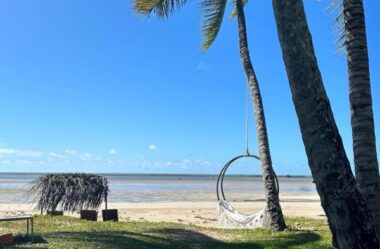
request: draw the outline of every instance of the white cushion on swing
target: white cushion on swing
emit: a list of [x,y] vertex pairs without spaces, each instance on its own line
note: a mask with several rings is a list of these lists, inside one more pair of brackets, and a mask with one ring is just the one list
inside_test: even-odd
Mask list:
[[251,215],[245,215],[240,213],[233,208],[228,201],[224,200],[220,200],[218,204],[219,222],[221,226],[228,227],[252,228],[260,228],[264,227],[265,213],[265,208],[264,208],[255,214]]

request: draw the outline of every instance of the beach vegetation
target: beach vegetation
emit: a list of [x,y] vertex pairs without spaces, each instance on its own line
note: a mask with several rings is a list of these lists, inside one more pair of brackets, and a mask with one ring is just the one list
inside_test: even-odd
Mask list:
[[[29,248],[42,249],[69,249],[73,248],[82,249],[115,249],[136,248],[147,249],[151,248],[174,249],[204,249],[208,248],[233,249],[292,249],[332,249],[331,242],[331,235],[325,219],[294,218],[287,218],[288,228],[281,232],[273,232],[268,229],[228,229],[204,227],[179,223],[130,221],[114,222],[96,222],[81,220],[77,218],[64,216],[35,216],[35,239],[33,245],[29,239],[21,234],[16,235],[16,244],[6,248],[23,249]],[[24,222],[0,223],[0,231],[5,228],[16,234],[24,229]]]

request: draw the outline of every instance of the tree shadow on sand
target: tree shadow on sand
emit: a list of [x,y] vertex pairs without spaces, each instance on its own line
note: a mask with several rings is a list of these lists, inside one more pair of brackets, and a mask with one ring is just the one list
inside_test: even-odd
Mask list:
[[[275,248],[288,249],[305,244],[320,241],[320,236],[314,233],[306,231],[270,239],[262,240],[255,240],[240,242],[233,241],[229,242],[223,241],[219,238],[224,236],[222,232],[211,236],[191,229],[175,228],[176,229],[153,229],[146,232],[138,233],[126,231],[92,232],[57,232],[44,234],[42,240],[34,244],[32,248],[49,248],[49,240],[58,240],[63,244],[70,246],[70,248],[94,248],[117,249],[134,248],[149,249],[153,248],[158,249],[173,249],[177,248],[186,249],[206,249],[210,248],[233,249],[254,249]],[[31,248],[29,243],[27,244],[18,244],[12,248],[22,249],[27,248]],[[313,248],[326,248],[326,245],[313,245]]]

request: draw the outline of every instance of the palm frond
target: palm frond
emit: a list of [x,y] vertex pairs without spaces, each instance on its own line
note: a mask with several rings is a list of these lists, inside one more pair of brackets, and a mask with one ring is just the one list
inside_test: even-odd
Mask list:
[[[234,7],[231,12],[230,17],[232,19],[236,17],[237,15],[236,4],[236,0],[231,0],[233,1],[233,5]],[[243,8],[248,2],[248,0],[242,0]]]
[[346,38],[345,21],[343,7],[343,0],[332,0],[326,8],[330,13],[331,14],[336,14],[337,12],[337,15],[333,22],[335,27],[335,33],[337,37],[336,41],[335,41],[337,45],[337,50],[340,51],[344,50],[346,45],[346,41],[347,37]]
[[143,15],[150,15],[152,12],[160,17],[165,18],[167,18],[169,14],[170,14],[178,8],[184,5],[187,1],[188,0],[135,0],[134,3],[134,10],[138,13],[139,13]]
[[37,205],[36,209],[43,211],[55,211],[58,207],[62,208],[62,211],[67,211],[72,212],[90,208],[98,208],[105,199],[109,191],[107,179],[101,176],[89,174],[49,174],[38,179],[32,182],[33,185],[28,194],[37,198]]
[[227,0],[203,0],[201,3],[202,27],[202,34],[203,38],[202,47],[203,50],[207,50],[212,44],[216,38],[220,29],[222,21],[224,16]]

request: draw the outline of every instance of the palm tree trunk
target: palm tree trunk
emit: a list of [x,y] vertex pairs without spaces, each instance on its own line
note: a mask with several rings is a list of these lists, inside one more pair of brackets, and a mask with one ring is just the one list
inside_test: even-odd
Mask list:
[[273,5],[278,33],[289,82],[306,152],[313,177],[316,183],[317,190],[320,196],[322,206],[327,216],[329,225],[339,249],[378,249],[380,245],[373,224],[372,216],[368,213],[368,209],[359,191],[348,160],[332,113],[331,108],[323,83],[315,55],[310,32],[308,26],[302,0],[273,0]]
[[243,66],[247,76],[253,100],[254,109],[258,139],[259,147],[259,152],[263,175],[265,189],[266,203],[266,220],[263,225],[275,231],[279,231],[285,229],[286,227],[279,200],[278,191],[276,187],[275,177],[271,159],[266,125],[262,100],[258,83],[251,61],[248,48],[245,18],[242,1],[238,0],[236,2],[238,25],[240,52],[240,54]]
[[347,59],[349,74],[349,89],[351,113],[351,121],[356,179],[359,189],[371,212],[374,218],[374,222],[378,233],[380,233],[380,188],[379,169],[376,148],[375,134],[371,91],[369,67],[365,20],[363,0],[344,0],[343,4],[343,8],[345,20],[345,32],[346,39],[345,43],[347,51]]

